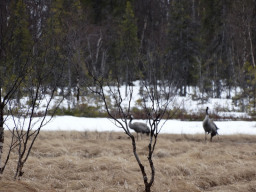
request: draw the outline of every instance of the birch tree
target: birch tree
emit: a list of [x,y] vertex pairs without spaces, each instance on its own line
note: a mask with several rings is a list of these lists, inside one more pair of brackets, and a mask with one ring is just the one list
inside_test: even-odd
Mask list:
[[[167,112],[169,104],[173,102],[174,96],[173,92],[174,90],[170,82],[160,80],[158,86],[152,85],[146,80],[141,80],[141,85],[143,88],[140,100],[142,101],[141,110],[144,116],[146,116],[149,123],[150,131],[148,143],[148,152],[147,161],[150,172],[150,174],[147,173],[145,163],[141,161],[140,157],[137,151],[136,144],[137,146],[136,140],[132,132],[130,132],[129,125],[129,118],[132,112],[132,103],[134,103],[134,92],[132,84],[127,85],[127,93],[122,93],[121,88],[121,82],[118,76],[111,76],[111,74],[106,75],[106,74],[98,72],[96,74],[91,65],[91,63],[87,62],[87,68],[94,83],[94,86],[91,86],[90,89],[93,93],[99,96],[103,102],[104,107],[108,114],[111,120],[112,119],[116,126],[123,130],[126,135],[128,135],[131,140],[131,143],[135,159],[139,166],[142,175],[142,179],[144,183],[145,191],[148,192],[150,191],[155,179],[155,168],[153,160],[153,154],[156,147],[157,142],[159,134],[161,130],[160,122],[164,120],[169,118],[170,113]],[[106,55],[107,51],[99,47],[97,54],[99,54],[102,50]],[[106,61],[101,60],[102,63]]]
[[2,15],[1,20],[1,34],[0,38],[1,43],[0,48],[1,48],[0,59],[0,162],[1,174],[2,172],[2,157],[4,138],[4,115],[8,115],[8,112],[6,108],[7,105],[21,87],[27,74],[29,66],[32,46],[31,35],[28,29],[28,16],[26,12],[26,8],[24,2],[21,0],[9,3],[6,1],[1,1],[1,11],[0,9]]

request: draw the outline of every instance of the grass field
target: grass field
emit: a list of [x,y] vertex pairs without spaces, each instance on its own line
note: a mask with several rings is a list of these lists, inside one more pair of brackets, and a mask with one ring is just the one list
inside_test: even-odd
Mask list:
[[[15,156],[13,155],[0,181],[0,191],[3,192],[17,191],[21,192],[44,191],[52,192],[57,191],[94,191],[105,192],[128,191],[132,192],[143,191],[144,187],[141,174],[132,152],[131,141],[124,133],[102,132],[41,132],[40,135],[24,168],[24,176],[19,180],[13,181],[15,166]],[[168,135],[160,134],[159,138],[153,159],[156,171],[156,176],[152,191],[161,192],[168,191],[172,192],[181,191],[187,191],[191,192],[201,191],[232,192],[237,191],[244,192],[248,191],[252,192],[256,191],[256,136],[239,135],[225,136],[214,137],[213,142],[204,142],[204,135]],[[138,154],[149,173],[149,168],[147,162],[147,139],[145,135],[137,144]],[[5,139],[7,144],[10,137],[7,135]]]

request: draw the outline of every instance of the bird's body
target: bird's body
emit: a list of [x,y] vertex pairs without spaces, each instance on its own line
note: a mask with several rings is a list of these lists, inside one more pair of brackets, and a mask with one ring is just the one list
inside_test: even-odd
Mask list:
[[219,129],[216,125],[209,117],[208,110],[209,109],[207,106],[206,111],[206,115],[204,120],[203,121],[203,126],[205,133],[205,141],[206,139],[206,135],[210,133],[211,133],[211,139],[210,139],[212,142],[212,137],[213,137],[218,134],[217,130]]
[[149,135],[150,131],[149,127],[144,123],[138,122],[136,122],[132,123],[133,118],[134,117],[130,116],[129,127],[134,130],[137,134],[137,141],[138,139],[138,133],[145,134]]

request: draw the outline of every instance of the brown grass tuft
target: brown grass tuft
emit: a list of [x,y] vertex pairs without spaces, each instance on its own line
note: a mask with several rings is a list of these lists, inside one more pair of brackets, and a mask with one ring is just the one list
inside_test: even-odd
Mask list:
[[[37,140],[27,163],[24,168],[24,176],[18,181],[13,181],[14,172],[16,164],[15,154],[12,154],[11,159],[0,181],[0,192],[23,191],[29,192],[40,191],[95,191],[99,192],[122,191],[128,192],[143,191],[144,187],[141,174],[132,152],[131,140],[124,133],[104,132],[106,133],[94,132],[61,132],[42,132]],[[255,136],[238,135],[230,136],[220,136],[220,140],[214,139],[212,143],[208,142],[204,142],[204,135],[176,135],[160,134],[153,158],[156,171],[155,181],[152,190],[156,192],[169,191],[175,192],[184,191],[190,191],[194,192],[205,191],[213,191],[217,192],[224,191],[245,191],[256,192],[256,179],[255,154],[256,143]],[[147,138],[143,136],[143,139],[137,142],[137,150],[148,174],[151,173],[147,162]],[[10,139],[10,135],[6,132],[5,147]],[[4,150],[4,157],[6,154],[6,150]]]
[[29,185],[30,184],[22,181],[15,181],[5,180],[1,180],[0,183],[0,192],[11,192],[15,191],[24,192],[36,192],[37,190],[33,187]]

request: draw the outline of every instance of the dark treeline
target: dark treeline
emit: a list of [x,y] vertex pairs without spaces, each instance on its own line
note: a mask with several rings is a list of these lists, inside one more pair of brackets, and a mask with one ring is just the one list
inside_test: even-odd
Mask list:
[[[12,151],[17,151],[17,166],[14,178],[20,177],[24,174],[23,167],[28,158],[34,143],[42,127],[49,121],[45,119],[49,113],[51,117],[56,114],[62,100],[68,99],[68,112],[73,111],[85,116],[92,116],[105,115],[97,101],[98,97],[93,94],[94,104],[91,110],[88,103],[73,102],[75,94],[78,102],[81,95],[88,93],[86,89],[94,85],[94,93],[101,97],[108,115],[121,124],[118,120],[119,116],[111,114],[120,114],[126,125],[123,129],[132,139],[134,154],[141,169],[146,190],[149,191],[154,181],[154,167],[151,159],[160,130],[157,125],[165,115],[169,118],[173,113],[167,109],[174,92],[186,97],[189,85],[198,88],[192,98],[205,100],[211,97],[220,98],[223,91],[227,92],[227,98],[231,98],[231,91],[238,87],[242,90],[232,98],[236,105],[242,106],[241,110],[256,113],[256,70],[255,66],[256,40],[256,0],[81,0],[0,0],[0,175],[4,171]],[[112,85],[117,82],[127,86],[127,97],[130,86],[136,80],[143,80],[149,94],[137,103],[144,107],[144,113],[152,120],[151,129],[148,158],[151,169],[152,176],[149,183],[143,166],[137,158],[135,141],[128,128],[126,109],[121,106],[123,99],[119,93],[109,91],[110,95],[114,97],[115,103],[113,107],[104,93],[103,88],[106,84]],[[2,157],[5,127],[11,132],[12,138],[7,157],[4,162]],[[5,125],[6,116],[11,116],[14,123],[14,128]],[[41,124],[34,129],[33,117],[40,116],[42,120],[35,120]],[[142,113],[136,108],[130,109],[130,102],[127,111]],[[152,104],[151,108],[146,105],[148,97]],[[161,98],[168,100],[162,105]],[[30,119],[29,124],[25,123],[26,118]],[[130,101],[133,94],[131,88]],[[56,94],[63,96],[56,98]],[[187,115],[181,111],[183,117]],[[178,109],[173,110],[178,113]]]
[[165,80],[173,84],[177,89],[180,95],[186,95],[187,86],[198,86],[201,93],[210,97],[220,97],[222,92],[229,90],[228,97],[230,97],[230,91],[235,87],[239,87],[244,91],[240,98],[255,98],[256,92],[255,88],[256,80],[255,60],[254,55],[256,51],[256,0],[250,0],[155,0],[56,0],[52,1],[46,0],[22,0],[12,1],[2,0],[0,4],[0,12],[1,16],[0,25],[1,29],[0,40],[0,86],[4,88],[13,75],[22,73],[24,68],[28,66],[31,71],[50,70],[53,75],[48,79],[44,79],[45,86],[51,86],[60,72],[64,74],[64,79],[58,83],[58,87],[63,88],[76,89],[79,97],[79,89],[88,83],[88,70],[98,76],[104,76],[110,79],[118,78],[122,83],[128,84],[135,80],[144,79],[154,85],[160,80]]

